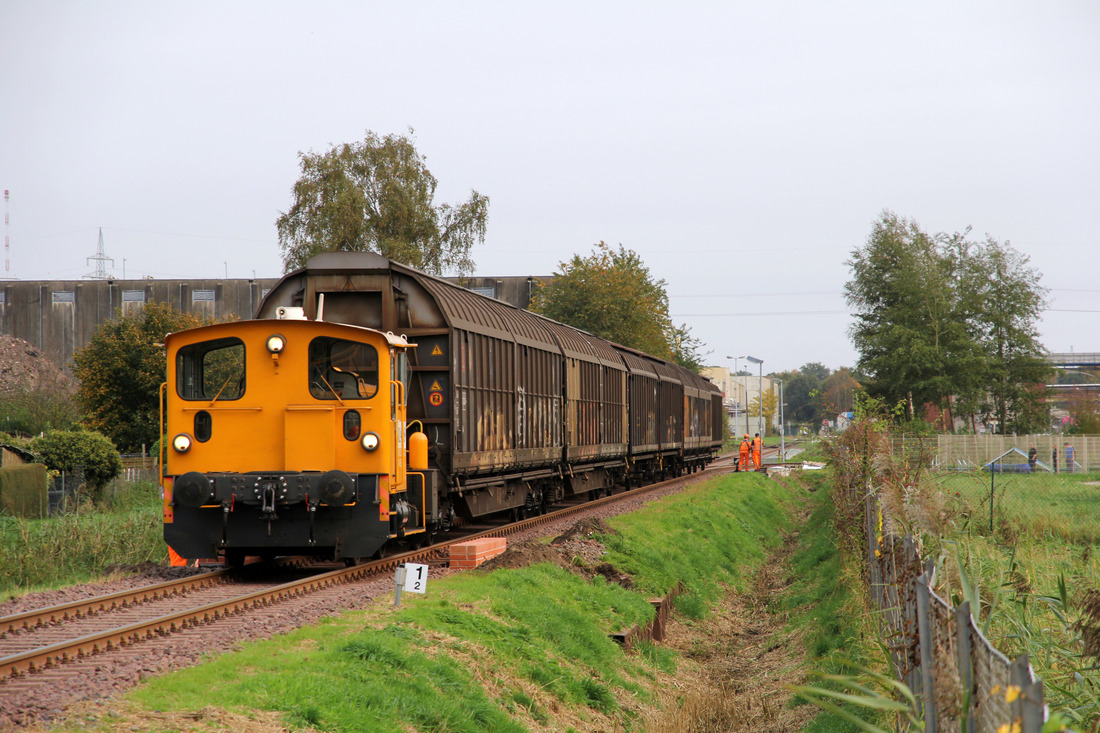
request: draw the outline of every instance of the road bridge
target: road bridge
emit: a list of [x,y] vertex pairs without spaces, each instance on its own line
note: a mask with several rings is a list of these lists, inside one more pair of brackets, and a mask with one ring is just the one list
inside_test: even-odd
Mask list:
[[1100,353],[1095,352],[1091,353],[1074,353],[1048,353],[1047,357],[1051,364],[1056,368],[1068,369],[1079,368],[1100,368]]

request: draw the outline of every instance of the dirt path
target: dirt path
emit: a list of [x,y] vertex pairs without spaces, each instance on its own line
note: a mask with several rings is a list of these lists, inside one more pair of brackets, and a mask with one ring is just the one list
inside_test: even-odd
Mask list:
[[756,574],[752,589],[746,593],[730,593],[721,607],[701,622],[690,622],[675,616],[669,626],[665,644],[681,653],[684,660],[670,684],[670,698],[662,706],[665,711],[675,711],[657,719],[649,729],[655,733],[725,733],[741,731],[760,733],[788,733],[801,730],[819,711],[809,704],[791,708],[789,686],[803,683],[807,667],[803,640],[785,631],[786,616],[770,609],[770,603],[788,584],[788,561],[797,543],[796,533],[787,537],[778,551],[771,556]]

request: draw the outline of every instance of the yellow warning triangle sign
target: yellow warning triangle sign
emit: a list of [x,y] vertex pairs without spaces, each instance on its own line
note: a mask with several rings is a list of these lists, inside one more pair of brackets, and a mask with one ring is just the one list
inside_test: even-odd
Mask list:
[[431,352],[431,356],[439,356],[443,355],[443,351],[437,343]]
[[442,391],[442,388],[437,380],[432,382],[432,384],[429,388],[430,391]]

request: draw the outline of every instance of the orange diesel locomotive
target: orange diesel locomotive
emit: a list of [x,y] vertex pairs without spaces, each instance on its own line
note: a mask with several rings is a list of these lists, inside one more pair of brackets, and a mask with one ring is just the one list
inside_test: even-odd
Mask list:
[[412,345],[405,338],[367,328],[305,320],[300,309],[282,308],[277,319],[226,323],[174,333],[167,337],[168,377],[164,412],[168,442],[164,466],[164,535],[169,546],[186,559],[224,555],[228,564],[240,564],[246,555],[316,554],[339,558],[367,557],[377,552],[389,539],[424,532],[424,469],[427,464],[426,438],[418,431],[409,436],[409,468],[406,464],[407,351]]

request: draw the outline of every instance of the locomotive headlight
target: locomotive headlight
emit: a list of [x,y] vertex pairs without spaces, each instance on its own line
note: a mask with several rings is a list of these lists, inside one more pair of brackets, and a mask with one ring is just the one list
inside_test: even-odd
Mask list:
[[369,452],[372,452],[378,448],[380,444],[380,438],[375,432],[367,432],[362,436],[361,443],[362,447]]
[[266,347],[271,354],[279,354],[285,349],[286,343],[285,337],[279,334],[273,334],[267,338]]
[[187,452],[190,450],[192,443],[192,437],[184,433],[182,433],[175,436],[172,441],[172,445],[175,451],[182,454]]

